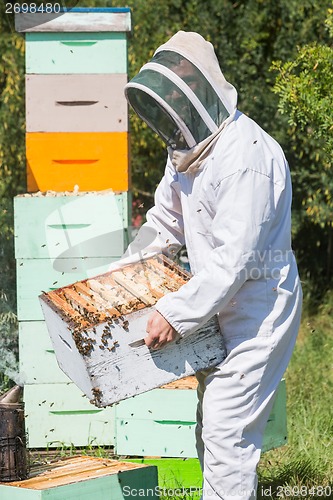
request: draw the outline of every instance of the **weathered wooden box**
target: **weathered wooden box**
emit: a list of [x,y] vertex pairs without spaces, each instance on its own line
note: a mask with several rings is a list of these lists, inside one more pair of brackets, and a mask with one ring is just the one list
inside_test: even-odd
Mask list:
[[121,462],[113,460],[83,456],[64,459],[47,465],[43,471],[42,467],[27,480],[7,483],[0,483],[0,500],[80,500],[85,499],[108,500],[112,499],[121,500],[137,496],[157,500],[158,496],[157,467],[153,466]]
[[192,374],[201,369],[216,365],[225,358],[225,348],[216,317],[212,318],[209,323],[192,335],[182,338],[160,350],[149,350],[142,339],[146,336],[147,320],[159,298],[168,293],[177,290],[191,278],[188,273],[168,259],[162,256],[156,256],[151,258],[96,277],[79,282],[41,295],[40,301],[59,365],[69,377],[96,406],[103,407]]

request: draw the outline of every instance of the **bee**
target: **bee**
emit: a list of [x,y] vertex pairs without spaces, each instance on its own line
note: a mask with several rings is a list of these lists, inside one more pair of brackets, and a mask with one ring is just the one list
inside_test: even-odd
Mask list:
[[119,346],[118,341],[114,341],[111,347],[110,347],[107,349],[111,352],[114,352],[117,346],[118,348]]

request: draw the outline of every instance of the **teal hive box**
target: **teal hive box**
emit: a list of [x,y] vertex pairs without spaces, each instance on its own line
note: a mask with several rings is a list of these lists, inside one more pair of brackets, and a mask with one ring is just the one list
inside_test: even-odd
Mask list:
[[112,262],[118,259],[113,257],[92,258],[76,257],[78,258],[54,259],[17,259],[16,263],[17,267],[17,311],[19,321],[39,321],[44,319],[38,297],[43,292],[48,292],[55,289],[75,282],[79,280],[95,276],[99,274],[107,272]]
[[99,33],[26,33],[26,74],[127,74],[127,41],[125,33]]
[[48,466],[47,470],[25,480],[9,483],[0,483],[0,500],[89,500],[93,499],[100,500],[121,500],[125,498],[133,498],[140,494],[140,498],[149,498],[153,500],[157,499],[158,484],[156,467],[137,464],[133,464],[98,458],[80,456],[63,460]]
[[73,383],[44,384],[28,384],[24,386],[25,413],[26,413],[25,423],[28,436],[28,447],[33,448],[58,448],[62,446],[84,446],[115,445],[114,433],[114,407],[109,407],[104,409],[95,407],[89,401]]
[[26,44],[26,73],[55,74],[96,74],[127,73],[127,35],[131,30],[131,14],[129,8],[75,8],[67,12],[58,13],[36,12],[20,12],[15,15],[15,27],[17,31],[25,34]]
[[[117,455],[168,457],[193,458],[197,456],[195,445],[195,432],[197,399],[194,376],[179,382],[168,385],[123,401],[115,407],[116,415],[116,451]],[[283,379],[279,386],[271,413],[268,420],[264,435],[263,452],[286,444],[287,438],[286,393],[285,381]],[[176,384],[184,388],[171,388]]]

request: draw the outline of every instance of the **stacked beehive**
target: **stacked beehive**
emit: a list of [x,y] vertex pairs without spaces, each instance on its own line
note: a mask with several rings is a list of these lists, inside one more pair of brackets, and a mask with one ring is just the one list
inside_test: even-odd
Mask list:
[[126,232],[130,216],[129,200],[130,178],[128,155],[128,130],[127,105],[122,91],[127,79],[127,35],[130,30],[130,9],[110,9],[74,9],[61,15],[21,13],[16,16],[16,29],[24,33],[26,40],[26,118],[27,194],[15,198],[15,248],[17,263],[17,297],[18,305],[21,378],[25,385],[26,424],[30,447],[58,446],[62,444],[114,444],[114,409],[95,409],[58,367],[43,318],[38,299],[40,293],[107,271],[109,264],[121,256],[127,244]]

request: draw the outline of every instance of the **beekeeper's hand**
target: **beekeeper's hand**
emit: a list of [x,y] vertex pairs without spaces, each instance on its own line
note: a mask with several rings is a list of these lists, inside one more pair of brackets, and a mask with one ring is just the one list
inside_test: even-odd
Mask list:
[[147,346],[152,349],[160,349],[168,343],[172,342],[180,338],[180,336],[177,332],[168,322],[158,311],[154,311],[150,316],[147,323],[147,337],[144,339]]

